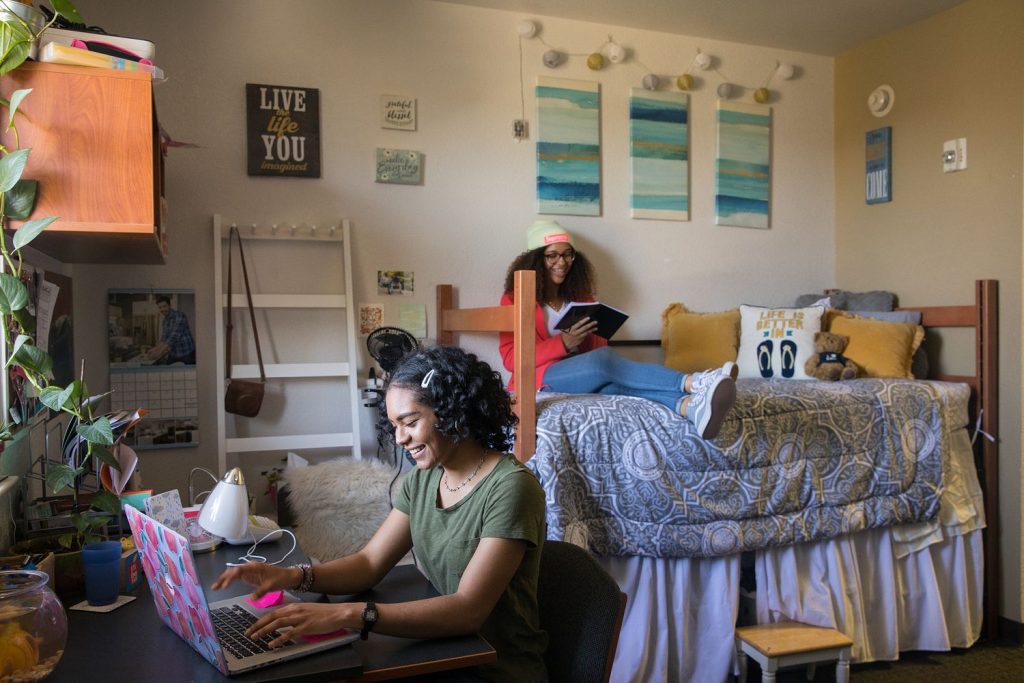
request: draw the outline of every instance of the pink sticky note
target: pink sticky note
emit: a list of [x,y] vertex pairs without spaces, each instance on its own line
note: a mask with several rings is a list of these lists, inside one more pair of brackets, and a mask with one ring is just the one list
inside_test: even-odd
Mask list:
[[283,592],[279,591],[274,591],[266,593],[262,598],[255,599],[251,596],[245,599],[249,604],[256,608],[261,609],[272,607],[281,604],[283,601]]

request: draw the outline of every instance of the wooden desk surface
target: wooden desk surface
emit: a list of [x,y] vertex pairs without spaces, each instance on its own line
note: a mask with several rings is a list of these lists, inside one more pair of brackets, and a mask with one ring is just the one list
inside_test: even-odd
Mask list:
[[[302,683],[343,680],[376,681],[482,664],[496,659],[496,651],[480,636],[423,640],[399,638],[373,633],[369,639],[267,667],[229,678],[221,674],[164,624],[157,615],[146,581],[133,594],[136,600],[109,613],[94,613],[68,610],[68,638],[65,654],[48,680],[54,683],[75,682],[101,676],[106,680],[192,681],[196,683],[291,681]],[[395,567],[374,590],[362,597],[384,603],[421,599],[437,595],[429,583],[412,564]],[[216,552],[195,555],[196,568],[205,587],[224,569],[224,562],[238,556],[244,549],[222,546]],[[237,584],[224,591],[207,591],[207,601],[212,602],[249,591],[245,584]],[[287,540],[263,547],[271,560],[291,546]],[[294,553],[285,563],[303,561]],[[356,599],[356,596],[339,596],[331,600]],[[320,596],[306,595],[311,600]]]

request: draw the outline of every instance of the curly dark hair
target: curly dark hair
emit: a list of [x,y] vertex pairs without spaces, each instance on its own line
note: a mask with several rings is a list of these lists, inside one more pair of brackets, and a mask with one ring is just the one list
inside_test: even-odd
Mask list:
[[[476,440],[485,448],[502,452],[510,452],[513,444],[513,430],[519,419],[512,411],[511,399],[505,388],[500,374],[474,355],[456,347],[440,346],[412,353],[403,358],[389,376],[378,402],[377,435],[381,446],[394,444],[394,428],[388,420],[384,396],[391,387],[399,387],[413,392],[417,401],[433,410],[437,419],[436,430],[457,443],[467,439]],[[423,379],[433,370],[432,375],[426,387],[422,386]]]
[[[593,265],[582,252],[575,250],[575,258],[566,278],[559,288],[559,296],[565,301],[579,301],[593,298],[596,293],[596,281]],[[513,260],[507,271],[504,284],[504,294],[514,294],[514,273],[519,270],[533,270],[536,274],[536,301],[541,304],[547,303],[546,288],[546,272],[544,253],[546,246],[525,251]]]

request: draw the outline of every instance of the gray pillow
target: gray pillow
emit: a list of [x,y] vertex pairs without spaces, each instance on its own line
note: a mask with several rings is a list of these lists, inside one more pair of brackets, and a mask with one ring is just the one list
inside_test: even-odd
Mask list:
[[[891,312],[894,307],[895,297],[892,292],[879,290],[864,292],[852,292],[844,290],[831,290],[826,294],[831,300],[832,307],[842,310],[859,311]],[[805,294],[797,297],[794,307],[805,307],[812,304],[825,296],[825,294]]]

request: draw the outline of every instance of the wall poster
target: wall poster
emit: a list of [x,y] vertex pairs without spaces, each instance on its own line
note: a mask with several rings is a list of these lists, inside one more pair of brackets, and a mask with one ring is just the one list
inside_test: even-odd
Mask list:
[[137,450],[195,446],[199,443],[196,349],[193,333],[196,307],[195,290],[189,289],[142,290],[108,290],[108,341],[110,368],[111,407],[112,411],[144,409],[147,415],[126,436],[126,444]]
[[536,91],[538,114],[538,140],[536,144],[537,168],[536,172],[538,213],[547,214],[601,216],[600,176],[601,172],[600,143],[600,87],[598,83],[540,76],[537,80]]
[[741,227],[766,228],[770,226],[771,148],[772,108],[720,100],[718,104],[717,118],[716,201],[716,224]]
[[874,204],[892,201],[891,173],[892,165],[891,140],[891,127],[884,127],[866,132],[866,157],[865,198],[866,204]]
[[319,89],[246,83],[247,141],[248,176],[282,176],[319,178],[321,174],[320,149],[320,114]]
[[638,219],[689,220],[688,115],[689,96],[684,93],[652,91],[642,88],[632,88],[629,102],[630,153],[632,184],[630,199],[631,216]]

